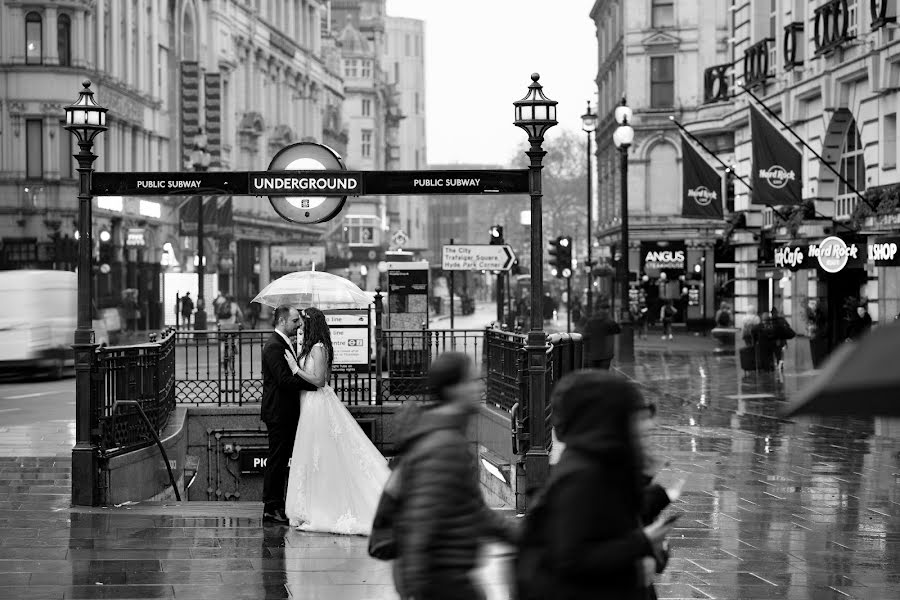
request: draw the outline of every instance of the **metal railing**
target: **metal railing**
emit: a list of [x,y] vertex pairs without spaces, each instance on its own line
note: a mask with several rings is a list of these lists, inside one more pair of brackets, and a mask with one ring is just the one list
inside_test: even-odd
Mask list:
[[[175,332],[176,342],[175,350],[177,367],[175,382],[177,402],[181,404],[228,406],[261,403],[263,392],[262,356],[265,344],[273,330],[239,329],[179,330]],[[332,372],[330,384],[344,404],[370,404],[377,400],[374,393],[373,368],[367,372]]]
[[[165,427],[175,406],[175,330],[165,330],[157,342],[157,334],[152,334],[148,343],[100,348],[95,359],[96,370],[95,391],[97,398],[97,428],[99,445],[105,456],[109,457],[153,444],[156,437]],[[116,405],[124,400],[133,403]],[[141,414],[142,410],[147,420]]]
[[403,402],[424,397],[427,393],[425,382],[428,370],[436,357],[445,352],[454,351],[469,355],[476,364],[481,364],[484,358],[485,338],[485,330],[440,330],[423,328],[416,330],[394,330],[386,329],[381,332],[380,350],[383,358],[382,366],[386,372],[382,384],[382,400]]
[[497,329],[486,329],[485,334],[485,372],[487,380],[486,389],[486,398],[488,402],[506,411],[510,411],[517,402],[521,406],[525,400],[523,382],[527,378],[523,375],[526,363],[525,347],[526,339],[525,335]]

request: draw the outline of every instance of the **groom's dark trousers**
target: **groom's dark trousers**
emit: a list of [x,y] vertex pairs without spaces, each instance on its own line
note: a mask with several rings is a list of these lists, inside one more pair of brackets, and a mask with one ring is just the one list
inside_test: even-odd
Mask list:
[[316,386],[292,374],[284,354],[285,350],[293,351],[278,333],[273,332],[265,344],[263,351],[263,393],[261,409],[261,418],[267,425],[269,449],[265,473],[263,490],[264,512],[271,513],[285,508],[285,494],[288,472],[288,463],[291,457],[300,413],[300,391],[315,391]]

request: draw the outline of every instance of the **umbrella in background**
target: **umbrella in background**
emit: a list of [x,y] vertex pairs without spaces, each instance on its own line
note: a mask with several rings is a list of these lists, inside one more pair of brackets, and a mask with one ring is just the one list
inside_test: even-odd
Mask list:
[[791,400],[783,415],[788,416],[807,414],[847,416],[900,416],[900,323],[893,323],[875,328],[858,342],[846,342],[825,362],[820,373]]
[[346,279],[326,272],[314,271],[302,271],[288,274],[272,282],[263,289],[252,301],[275,308],[281,305],[289,305],[299,309],[313,307],[323,310],[334,309],[367,308],[372,302],[371,298],[357,286]]

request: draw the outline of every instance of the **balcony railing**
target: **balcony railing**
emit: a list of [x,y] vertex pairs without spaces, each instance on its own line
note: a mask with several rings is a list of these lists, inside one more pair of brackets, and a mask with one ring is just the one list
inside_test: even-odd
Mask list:
[[744,53],[744,75],[745,85],[750,88],[765,84],[766,80],[772,77],[770,58],[770,44],[774,43],[774,38],[765,38],[746,49]]
[[704,71],[704,103],[711,103],[729,100],[730,96],[731,80],[731,75],[730,70],[734,65],[731,63],[712,66],[708,68]]
[[804,22],[794,22],[785,26],[783,39],[784,67],[787,70],[804,65],[805,52]]
[[852,216],[860,198],[854,194],[835,197],[835,220],[848,220]]
[[846,0],[831,0],[815,9],[814,34],[815,52],[817,56],[827,56],[833,53],[843,45],[856,37],[850,32],[852,16]]
[[897,4],[896,0],[870,0],[871,30],[876,30],[897,22]]

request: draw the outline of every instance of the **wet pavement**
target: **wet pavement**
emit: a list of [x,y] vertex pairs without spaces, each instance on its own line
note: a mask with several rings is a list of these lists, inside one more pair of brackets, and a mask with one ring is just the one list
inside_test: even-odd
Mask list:
[[[900,599],[900,423],[882,419],[779,419],[776,414],[785,397],[807,378],[788,370],[781,382],[772,373],[744,376],[736,370],[734,358],[696,351],[680,351],[675,344],[666,351],[640,350],[638,366],[625,371],[639,380],[660,411],[652,450],[667,464],[658,477],[664,483],[686,477],[685,492],[670,510],[684,513],[671,539],[672,559],[657,585],[659,598],[796,599],[864,598],[870,600]],[[64,423],[52,423],[18,431],[0,430],[0,508],[0,598],[395,598],[389,564],[369,559],[364,538],[309,534],[262,526],[256,503],[199,503],[143,504],[97,509],[70,509],[70,430]],[[504,579],[509,562],[506,548],[493,546],[479,574],[492,599],[508,598]]]

